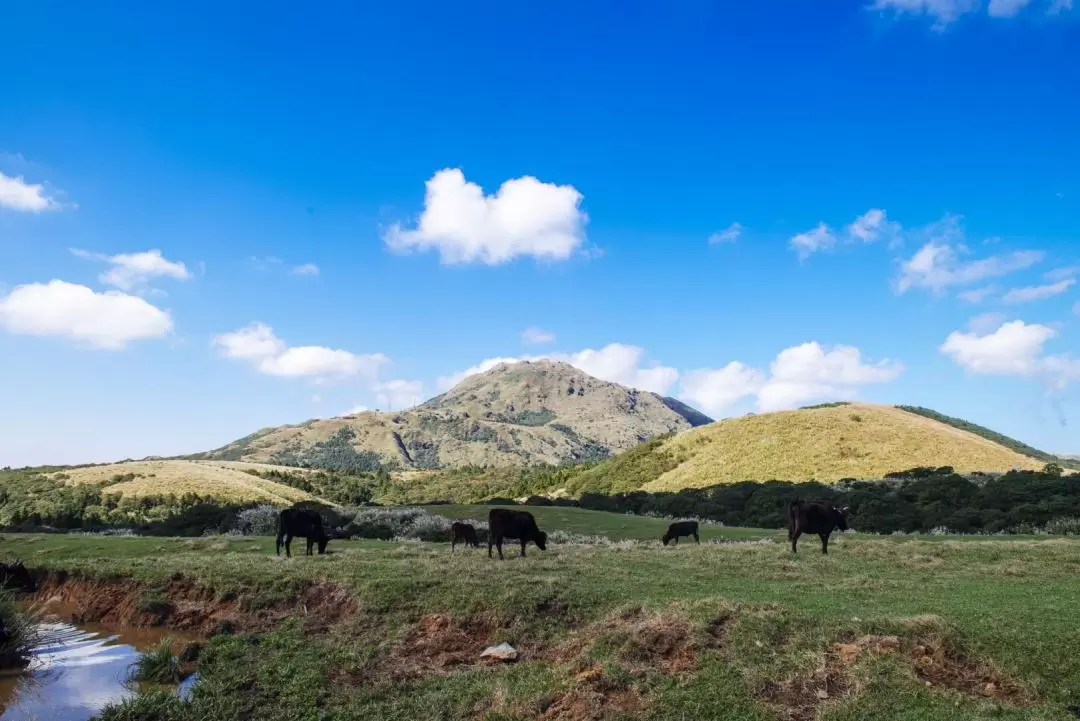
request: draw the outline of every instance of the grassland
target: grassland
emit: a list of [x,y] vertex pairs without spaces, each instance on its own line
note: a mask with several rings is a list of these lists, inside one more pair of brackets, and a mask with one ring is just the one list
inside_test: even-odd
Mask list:
[[[844,536],[833,541],[829,558],[811,550],[792,556],[772,533],[746,532],[765,537],[757,542],[663,547],[656,541],[608,546],[552,545],[546,553],[530,548],[528,558],[491,562],[483,551],[450,551],[446,544],[334,541],[326,557],[273,557],[272,538],[163,539],[6,535],[4,551],[55,574],[43,593],[77,599],[76,586],[84,582],[84,610],[160,607],[164,624],[192,623],[202,609],[206,621],[236,632],[213,635],[200,660],[200,682],[189,704],[153,695],[106,713],[107,721],[266,719],[636,719],[784,719],[945,721],[1070,719],[1068,706],[1080,699],[1080,542],[1059,539],[955,540]],[[536,508],[543,526],[574,531],[599,517],[571,509]],[[595,529],[616,538],[656,538],[657,521],[629,518]],[[487,643],[510,642],[522,655],[515,664],[487,665],[478,656]],[[476,507],[443,507],[444,513],[476,518]],[[138,603],[126,601],[119,584],[127,584]]]
[[951,466],[960,472],[1004,472],[1014,468],[1035,470],[1044,466],[1044,462],[1022,455],[975,434],[889,406],[854,404],[845,406],[810,409],[730,419],[679,434],[657,447],[656,453],[670,455],[675,465],[643,486],[645,490],[655,491],[707,486],[744,480],[778,480],[834,482],[844,478],[880,478],[888,473],[919,466]]
[[134,461],[114,464],[66,469],[48,475],[71,484],[107,485],[107,491],[133,497],[193,493],[232,502],[265,502],[277,505],[289,505],[298,501],[311,500],[315,497],[298,489],[258,477],[246,472],[251,469],[266,470],[276,469],[302,473],[297,469],[241,462],[208,461],[154,460],[150,461]]

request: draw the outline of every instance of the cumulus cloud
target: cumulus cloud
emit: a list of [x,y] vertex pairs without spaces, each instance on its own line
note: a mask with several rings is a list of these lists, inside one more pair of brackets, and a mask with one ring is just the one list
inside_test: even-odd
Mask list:
[[264,323],[255,322],[234,332],[221,334],[213,338],[212,344],[223,357],[248,362],[259,372],[268,375],[289,378],[309,378],[320,380],[358,376],[374,380],[383,366],[389,363],[389,358],[382,354],[359,355],[347,351],[318,346],[303,346],[291,347],[275,335],[272,329]]
[[837,238],[829,226],[822,222],[812,230],[792,236],[790,244],[799,256],[800,260],[804,260],[814,253],[832,248],[837,243]]
[[997,287],[992,285],[982,287],[958,293],[957,297],[961,300],[973,304],[980,304],[989,296],[997,292]]
[[487,371],[500,364],[549,359],[567,363],[597,378],[626,386],[663,394],[678,380],[679,374],[676,369],[656,364],[645,364],[645,351],[640,347],[618,343],[612,343],[600,349],[587,349],[574,353],[555,353],[531,356],[490,358],[468,369],[437,378],[437,386],[442,391],[448,390],[469,376]]
[[722,415],[735,403],[744,398],[755,396],[766,383],[766,373],[737,361],[734,361],[719,369],[701,369],[688,372],[683,377],[680,386],[679,397],[699,409],[715,417]]
[[45,211],[62,209],[62,204],[50,195],[43,184],[35,184],[27,182],[20,176],[8,176],[0,172],[0,208],[23,212],[39,213]]
[[173,330],[171,315],[141,298],[116,291],[98,293],[87,287],[54,279],[50,283],[19,285],[0,301],[0,327],[17,334],[67,337],[87,346],[110,350],[122,350],[128,342],[163,337]]
[[1072,286],[1076,284],[1076,280],[1070,278],[1051,284],[1037,286],[1018,288],[1011,290],[1004,296],[1003,301],[1008,304],[1018,304],[1039,301],[1067,292]]
[[892,246],[899,241],[902,228],[899,223],[888,220],[886,211],[879,209],[870,209],[847,227],[848,237],[865,243],[871,243],[881,240],[886,240]]
[[193,276],[183,263],[170,261],[163,257],[162,252],[156,249],[142,252],[109,256],[78,249],[70,249],[73,254],[83,259],[107,262],[112,267],[98,277],[102,283],[128,291],[143,288],[156,278],[167,277],[179,280],[188,280]]
[[902,294],[913,288],[926,288],[938,294],[951,287],[968,285],[1029,268],[1042,260],[1044,256],[1043,252],[1026,250],[965,262],[961,257],[962,246],[955,246],[939,240],[931,240],[908,260],[902,263],[900,276],[897,282],[897,291]]
[[374,384],[372,389],[376,394],[376,401],[380,407],[389,410],[401,410],[415,406],[421,403],[425,395],[425,390],[423,382],[419,380],[412,380],[396,379]]
[[862,386],[892,382],[904,372],[904,365],[898,361],[884,360],[874,364],[864,363],[859,348],[841,345],[826,351],[818,342],[809,342],[781,351],[771,365],[769,378],[758,394],[758,408],[765,412],[794,408],[809,401],[853,398]]
[[1039,371],[1044,344],[1056,335],[1056,331],[1046,326],[1037,324],[1030,325],[1018,320],[1003,324],[993,332],[980,334],[976,333],[952,332],[940,348],[941,352],[951,357],[956,364],[974,373],[993,375],[1033,375]]
[[579,208],[583,195],[572,186],[544,183],[529,175],[504,182],[494,195],[486,195],[479,185],[467,181],[460,169],[445,169],[437,172],[426,184],[425,206],[416,227],[411,230],[395,223],[384,235],[385,244],[395,252],[420,252],[436,250],[445,264],[481,263],[496,265],[524,256],[548,260],[565,260],[584,245],[587,215]]
[[528,328],[521,333],[521,339],[523,343],[534,345],[541,345],[550,343],[554,341],[556,337],[554,333],[534,326]]
[[319,275],[320,271],[319,267],[315,264],[311,263],[306,263],[301,265],[294,267],[291,272],[292,275],[305,276],[315,276]]
[[716,232],[711,234],[708,239],[709,244],[723,244],[736,242],[741,236],[743,229],[741,223],[735,222],[723,231]]

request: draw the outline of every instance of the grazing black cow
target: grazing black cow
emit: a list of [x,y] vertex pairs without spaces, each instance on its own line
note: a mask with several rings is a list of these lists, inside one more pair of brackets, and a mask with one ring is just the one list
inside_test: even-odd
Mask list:
[[291,508],[280,512],[276,542],[276,555],[280,555],[281,546],[284,545],[287,557],[291,557],[291,542],[294,537],[301,537],[307,539],[306,555],[312,555],[313,544],[318,543],[318,553],[324,555],[327,544],[330,539],[324,527],[321,515],[317,511],[303,509]]
[[677,546],[679,537],[688,536],[692,536],[696,543],[700,543],[699,536],[699,525],[697,521],[682,521],[670,524],[669,528],[662,538],[663,543],[666,547],[672,539]]
[[503,559],[502,544],[504,538],[516,539],[520,541],[522,558],[526,555],[525,551],[527,543],[532,540],[541,551],[546,550],[547,534],[539,529],[532,514],[526,511],[521,511],[502,508],[494,508],[489,513],[489,525],[488,550],[490,559],[493,544],[497,549],[501,560]]
[[848,507],[836,507],[817,502],[806,502],[799,500],[791,503],[789,510],[789,540],[791,541],[793,553],[797,553],[797,542],[800,535],[804,533],[811,533],[819,535],[822,543],[822,553],[827,555],[828,539],[835,528],[841,531],[848,531],[847,518]]
[[33,578],[21,560],[17,559],[12,563],[0,563],[0,588],[11,588],[26,591],[32,591],[36,590],[36,584]]
[[452,523],[452,553],[459,541],[463,542],[466,547],[471,547],[475,548],[479,547],[478,539],[476,531],[473,525],[467,523],[457,522]]

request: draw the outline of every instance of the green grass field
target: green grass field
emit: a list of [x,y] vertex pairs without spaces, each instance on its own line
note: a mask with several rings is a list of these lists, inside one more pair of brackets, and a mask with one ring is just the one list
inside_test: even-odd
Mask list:
[[[489,560],[484,550],[450,551],[449,545],[366,541],[332,542],[327,556],[276,558],[271,538],[166,539],[4,535],[3,555],[23,557],[28,566],[129,584],[139,599],[173,599],[173,621],[213,611],[215,624],[232,617],[241,633],[213,636],[200,661],[200,684],[188,704],[154,693],[104,714],[109,720],[340,719],[736,719],[908,720],[1072,719],[1067,707],[1080,701],[1080,542],[1060,539],[930,540],[849,535],[834,539],[826,558],[808,540],[798,556],[792,556],[776,532],[708,528],[724,539],[737,530],[754,543],[661,546],[656,540],[666,522],[556,508],[534,508],[541,527],[651,541],[610,546],[552,545],[546,553],[530,547],[527,559]],[[522,653],[516,664],[486,665],[478,657],[485,645],[507,640]],[[484,518],[483,507],[440,507],[451,517]],[[262,620],[243,629],[243,613]],[[120,597],[97,606],[125,605]]]

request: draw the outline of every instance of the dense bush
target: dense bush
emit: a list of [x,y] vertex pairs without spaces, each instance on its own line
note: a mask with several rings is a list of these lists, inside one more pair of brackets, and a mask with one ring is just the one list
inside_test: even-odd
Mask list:
[[243,535],[271,536],[277,534],[277,526],[280,509],[268,504],[261,504],[254,507],[246,509],[237,514],[237,519],[233,530]]
[[19,609],[14,598],[10,592],[0,589],[0,670],[24,667],[28,663],[33,642],[33,624]]
[[[344,530],[347,535],[354,537],[387,540],[415,540],[427,542],[449,542],[452,536],[451,529],[452,521],[444,517],[430,514],[425,510],[417,508],[379,508],[360,510]],[[472,525],[477,528],[478,536],[486,537],[487,524],[483,522],[471,521]]]

